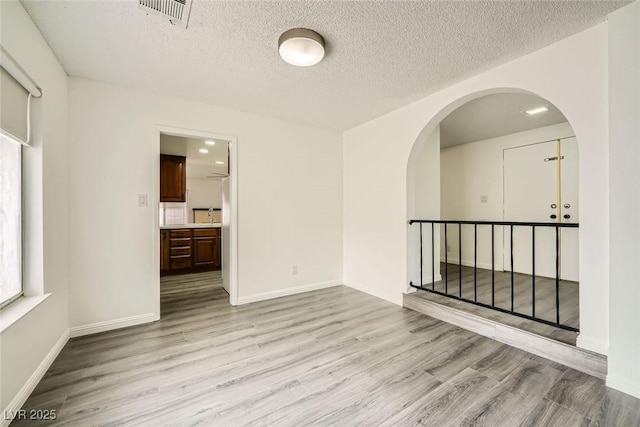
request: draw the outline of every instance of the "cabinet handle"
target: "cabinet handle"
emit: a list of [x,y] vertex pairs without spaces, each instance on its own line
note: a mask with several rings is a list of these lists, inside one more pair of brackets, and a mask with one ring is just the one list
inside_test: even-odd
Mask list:
[[553,214],[551,215],[550,216],[551,219],[556,219],[557,217],[557,215]]
[[563,217],[566,219],[569,219],[571,216],[569,214],[565,214]]

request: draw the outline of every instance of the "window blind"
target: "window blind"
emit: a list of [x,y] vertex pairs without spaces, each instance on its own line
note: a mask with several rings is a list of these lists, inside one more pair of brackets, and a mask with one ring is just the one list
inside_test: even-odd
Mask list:
[[20,141],[25,144],[29,145],[30,129],[30,102],[31,96],[40,97],[41,91],[24,70],[15,61],[4,48],[0,46],[0,130],[4,135]]

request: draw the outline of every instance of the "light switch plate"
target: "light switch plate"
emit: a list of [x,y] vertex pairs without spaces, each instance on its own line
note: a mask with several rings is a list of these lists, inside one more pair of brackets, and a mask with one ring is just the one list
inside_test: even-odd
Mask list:
[[147,194],[138,194],[138,206],[144,207],[142,206],[147,206]]
[[481,203],[488,203],[488,196],[486,195],[481,195],[480,200]]

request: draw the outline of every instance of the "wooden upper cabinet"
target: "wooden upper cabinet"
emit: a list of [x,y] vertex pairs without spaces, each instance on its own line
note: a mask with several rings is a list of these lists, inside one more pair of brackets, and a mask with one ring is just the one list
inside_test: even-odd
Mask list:
[[186,202],[186,157],[166,155],[160,154],[160,202]]

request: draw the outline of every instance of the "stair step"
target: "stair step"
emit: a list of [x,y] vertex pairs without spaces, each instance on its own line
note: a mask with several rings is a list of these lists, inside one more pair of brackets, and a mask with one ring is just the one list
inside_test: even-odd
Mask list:
[[454,325],[555,362],[604,380],[607,373],[607,357],[587,350],[583,349],[505,324],[425,299],[414,294],[404,294],[403,301],[404,307]]

